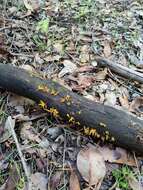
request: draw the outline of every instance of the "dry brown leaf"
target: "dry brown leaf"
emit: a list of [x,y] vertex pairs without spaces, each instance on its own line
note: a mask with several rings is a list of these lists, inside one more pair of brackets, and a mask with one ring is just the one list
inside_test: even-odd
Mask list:
[[93,148],[84,148],[78,153],[77,160],[77,167],[84,180],[88,182],[89,184],[89,186],[94,185],[95,185],[95,189],[97,190],[99,189],[103,179],[106,173],[106,168],[105,163],[103,157],[99,151],[97,149]]
[[114,106],[116,103],[116,98],[117,100],[116,95],[114,91],[106,91],[105,97],[105,101],[104,104],[111,106],[109,105]]
[[32,73],[37,71],[31,66],[29,65],[23,65],[21,66],[20,67],[20,68],[25,69],[27,71],[31,72]]
[[80,184],[78,178],[78,177],[75,172],[71,170],[70,180],[69,184],[70,182],[69,187],[70,185],[70,190],[80,190],[81,188],[80,189]]
[[0,58],[7,58],[5,59],[12,57],[12,55],[8,52],[9,51],[4,48],[5,47],[0,47]]
[[53,46],[55,51],[60,54],[64,53],[63,52],[63,44],[59,42],[56,42]]
[[77,83],[75,84],[74,82],[71,87],[72,87],[72,90],[80,92],[82,92],[87,89],[87,88],[91,86],[91,84],[95,81],[95,77],[82,75],[79,75],[77,79],[75,77],[75,79]]
[[128,97],[125,95],[121,95],[123,96],[119,96],[119,100],[122,107],[128,109],[129,108],[129,104]]
[[129,111],[134,112],[138,112],[136,111],[141,112],[139,109],[142,105],[143,107],[143,97],[136,97],[131,103],[129,107]]
[[76,71],[77,67],[75,63],[74,63],[69,60],[64,60],[63,62],[64,68],[60,71],[58,77],[59,75],[59,79],[60,78],[67,74],[72,73],[75,71]]
[[97,72],[95,76],[97,81],[104,80],[105,80],[105,79],[107,75],[107,68],[103,69],[105,70],[99,71],[98,74]]
[[13,165],[10,171],[10,174],[6,182],[5,186],[5,190],[15,190],[17,185],[20,178],[19,172],[18,171],[15,165]]
[[78,74],[79,73],[88,72],[92,72],[96,69],[95,68],[94,66],[84,65],[86,66],[83,66],[77,69]]
[[56,171],[56,172],[51,178],[48,185],[49,185],[49,189],[52,190],[56,190],[54,189],[58,188],[59,183],[60,185],[61,178],[63,174],[63,171]]
[[110,55],[111,57],[112,52],[111,48],[110,43],[109,41],[105,41],[104,43],[104,47],[103,52],[105,57],[108,58]]
[[9,127],[10,123],[14,129],[15,125],[15,119],[12,119],[11,115],[10,117],[9,115],[5,123],[4,130],[0,137],[0,143],[4,142],[9,139],[10,135],[11,137],[10,126]]
[[108,148],[110,147],[104,146],[102,147],[98,147],[98,149],[102,155],[105,161],[111,162],[112,163],[125,164],[131,166],[136,166],[136,163],[133,157],[134,156],[129,155],[127,151],[121,148],[118,148],[118,146],[115,150],[113,149]]
[[[22,110],[22,114],[23,113],[23,109],[25,108],[22,108],[23,106],[30,105],[34,105],[35,104],[34,101],[31,100],[27,98],[20,96],[19,96],[15,94],[13,94],[11,93],[9,97],[9,106],[11,106],[15,108],[20,114]],[[21,106],[22,106],[22,107],[18,107]]]
[[25,6],[27,10],[33,12],[33,11],[37,11],[39,9],[40,5],[40,4],[39,0],[23,0]]
[[20,130],[21,138],[23,138],[25,140],[26,139],[32,141],[36,141],[34,142],[40,143],[41,142],[41,138],[40,140],[39,136],[35,130],[32,126],[32,123],[30,122],[24,122],[22,125],[21,132]]
[[50,62],[59,61],[61,59],[61,55],[55,55],[51,56],[53,55],[49,55],[47,56],[44,58],[43,58],[46,62]]
[[35,190],[47,190],[47,187],[48,179],[46,175],[42,173],[36,172],[38,173],[35,173],[31,175],[32,189]]
[[127,179],[129,183],[129,187],[130,186],[132,190],[143,190],[143,185],[140,183],[142,182],[140,182],[133,176],[129,176]]
[[[4,58],[8,59],[8,58],[12,57],[12,56],[7,49],[6,44],[5,46],[5,41],[6,41],[4,36],[1,32],[0,34],[0,58]],[[0,19],[0,21],[2,24],[1,28],[2,26],[3,28],[3,23],[4,21]]]

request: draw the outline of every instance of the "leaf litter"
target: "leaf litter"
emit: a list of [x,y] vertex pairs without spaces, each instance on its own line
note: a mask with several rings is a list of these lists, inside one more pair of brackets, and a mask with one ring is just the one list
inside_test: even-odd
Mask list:
[[[44,77],[55,79],[68,88],[79,93],[89,99],[120,108],[131,112],[142,118],[142,105],[143,89],[141,84],[132,82],[120,77],[106,68],[101,68],[95,60],[96,55],[105,57],[128,67],[136,69],[141,72],[143,59],[142,50],[142,13],[143,9],[141,1],[99,1],[95,0],[91,1],[65,1],[60,2],[56,1],[50,1],[46,2],[34,0],[27,0],[20,2],[16,0],[12,2],[7,1],[0,5],[0,59],[2,63],[10,63],[31,71],[42,73]],[[127,178],[129,186],[133,189],[137,189],[141,188],[142,168],[142,158],[130,153],[126,150],[108,145],[100,146],[100,143],[90,137],[85,137],[82,133],[75,132],[46,115],[32,102],[16,95],[7,94],[2,90],[1,95],[6,101],[2,104],[0,99],[0,124],[1,136],[0,140],[1,146],[0,160],[1,172],[0,186],[5,185],[10,178],[15,176],[14,171],[12,176],[8,166],[10,163],[17,162],[20,174],[16,180],[16,187],[10,182],[9,188],[17,188],[23,189],[25,183],[23,168],[21,164],[21,160],[17,153],[14,141],[8,131],[6,126],[8,115],[14,121],[13,126],[19,143],[30,172],[30,178],[35,188],[46,189],[47,185],[54,189],[70,188],[71,189],[82,189],[91,188],[105,190],[110,188],[115,180],[112,174],[112,166],[129,165],[132,169],[137,168],[139,175],[135,178]],[[94,148],[87,148],[88,143],[92,143]],[[75,165],[71,170],[71,164]],[[79,171],[80,175],[76,175]]]

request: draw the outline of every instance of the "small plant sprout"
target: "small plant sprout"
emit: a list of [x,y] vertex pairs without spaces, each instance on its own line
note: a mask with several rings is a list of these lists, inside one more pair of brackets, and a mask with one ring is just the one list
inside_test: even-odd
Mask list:
[[45,34],[47,34],[49,29],[49,24],[50,20],[51,19],[47,18],[46,19],[39,21],[36,29],[41,32]]
[[133,172],[126,166],[125,166],[120,169],[113,170],[113,171],[112,173],[116,181],[118,189],[119,188],[125,190],[129,190],[128,177],[134,176]]

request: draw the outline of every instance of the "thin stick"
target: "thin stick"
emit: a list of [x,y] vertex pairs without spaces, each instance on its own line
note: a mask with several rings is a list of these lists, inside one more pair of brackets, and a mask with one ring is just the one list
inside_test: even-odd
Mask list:
[[133,69],[128,68],[116,63],[110,61],[106,59],[99,57],[96,58],[97,63],[100,63],[98,64],[104,67],[108,67],[113,71],[116,73],[117,73],[122,76],[129,79],[139,81],[137,82],[143,83],[143,74],[133,70]]
[[8,125],[14,140],[16,145],[19,156],[21,160],[22,164],[25,174],[26,178],[27,178],[28,186],[28,190],[29,190],[33,189],[30,187],[32,187],[30,179],[29,174],[27,167],[27,164],[26,163],[22,152],[17,138],[13,125],[11,121],[11,117],[9,116],[7,120],[9,125]]

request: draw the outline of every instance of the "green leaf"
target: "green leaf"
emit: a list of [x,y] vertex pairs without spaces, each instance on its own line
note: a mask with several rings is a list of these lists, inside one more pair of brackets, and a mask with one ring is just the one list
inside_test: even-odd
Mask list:
[[43,33],[47,34],[48,32],[50,19],[48,18],[45,19],[40,21],[39,21],[36,29],[39,31],[41,31]]

